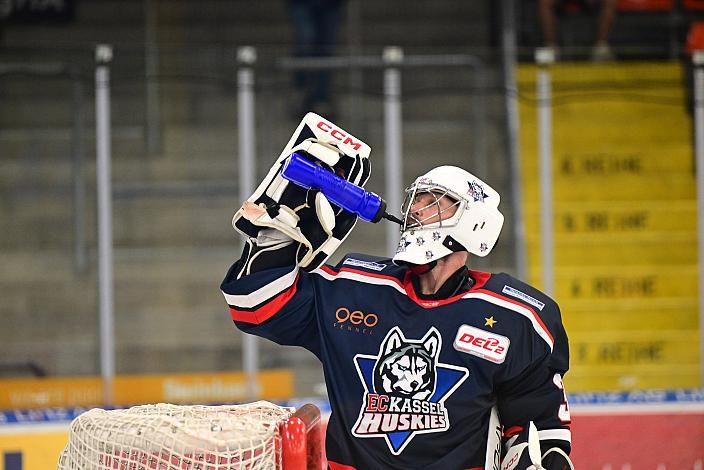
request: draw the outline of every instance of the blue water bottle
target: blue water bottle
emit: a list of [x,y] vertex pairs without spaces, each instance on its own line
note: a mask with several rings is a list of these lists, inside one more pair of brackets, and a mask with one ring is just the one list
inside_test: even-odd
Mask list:
[[284,162],[281,173],[284,178],[304,188],[317,188],[327,197],[329,201],[358,216],[366,221],[375,223],[384,218],[402,224],[400,220],[392,215],[386,213],[386,203],[381,197],[374,193],[365,191],[362,187],[358,186],[315,164],[298,153],[294,153]]

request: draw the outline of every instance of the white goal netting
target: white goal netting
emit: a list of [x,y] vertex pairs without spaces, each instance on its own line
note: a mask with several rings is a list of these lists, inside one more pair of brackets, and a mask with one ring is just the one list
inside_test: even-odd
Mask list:
[[243,405],[205,406],[182,406],[167,404],[142,405],[127,409],[113,410],[93,409],[80,415],[71,423],[68,443],[61,455],[57,470],[220,470],[243,469],[275,469],[280,467],[281,451],[281,438],[278,432],[278,424],[288,418],[294,410],[280,407],[264,401]]

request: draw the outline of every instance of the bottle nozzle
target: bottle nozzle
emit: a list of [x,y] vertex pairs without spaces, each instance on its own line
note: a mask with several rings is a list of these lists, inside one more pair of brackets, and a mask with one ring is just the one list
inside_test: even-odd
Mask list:
[[403,221],[399,218],[391,214],[385,212],[382,217],[388,220],[396,223],[400,225],[403,225]]

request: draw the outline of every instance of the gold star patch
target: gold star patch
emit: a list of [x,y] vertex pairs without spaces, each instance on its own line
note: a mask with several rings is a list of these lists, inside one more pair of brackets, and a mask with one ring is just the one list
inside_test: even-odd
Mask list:
[[493,316],[489,316],[491,317],[485,318],[485,326],[488,326],[493,328],[493,325],[498,322],[497,321],[493,319]]

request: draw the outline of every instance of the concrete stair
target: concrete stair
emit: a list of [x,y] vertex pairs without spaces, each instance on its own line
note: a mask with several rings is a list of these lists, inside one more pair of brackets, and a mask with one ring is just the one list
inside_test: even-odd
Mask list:
[[[601,102],[585,99],[554,108],[554,286],[570,339],[572,366],[566,380],[568,389],[583,391],[650,388],[674,389],[699,386],[698,313],[696,205],[692,155],[691,121],[684,104],[683,89],[670,85],[682,82],[682,68],[664,63],[615,63],[607,65],[560,64],[552,71],[556,103],[569,88],[578,89],[589,83],[611,83],[612,91],[633,80],[653,80],[643,93],[669,97],[683,103],[681,107],[655,107],[646,100]],[[535,110],[524,107],[522,114],[526,221],[530,279],[539,286],[542,279],[539,221]],[[535,71],[525,66],[523,78]],[[534,88],[524,82],[526,92]]]
[[[4,299],[0,312],[7,327],[0,330],[0,354],[5,362],[34,360],[53,375],[95,374],[98,370],[93,74],[93,44],[114,43],[115,58],[111,68],[112,98],[117,371],[123,373],[240,369],[241,335],[234,330],[218,289],[223,274],[239,253],[239,244],[229,219],[239,203],[237,180],[237,100],[233,51],[238,45],[256,45],[264,65],[289,52],[292,33],[283,1],[271,0],[252,2],[170,0],[158,3],[158,40],[161,48],[159,81],[164,144],[160,155],[147,155],[144,142],[145,103],[142,0],[100,0],[78,4],[76,23],[62,29],[8,26],[4,38],[8,61],[66,62],[78,68],[84,81],[84,164],[80,178],[86,188],[86,235],[89,264],[87,272],[75,272],[72,257],[73,242],[71,109],[72,83],[65,78],[33,80],[0,76],[0,221],[5,229],[0,237],[0,293]],[[473,78],[467,69],[404,71],[404,182],[441,162],[473,169],[477,164],[471,127]],[[408,53],[467,53],[467,46],[485,46],[484,6],[471,2],[439,1],[424,5],[397,1],[360,3],[362,52],[379,55],[384,45],[402,45]],[[364,71],[361,89],[350,89],[347,73],[338,74],[334,81],[340,124],[372,145],[374,173],[368,188],[385,196],[381,71]],[[267,68],[257,72],[257,171],[260,179],[283,148],[300,117],[291,117],[291,75]],[[263,367],[296,366],[298,392],[303,395],[317,393],[322,379],[316,359],[305,351],[282,350],[269,342],[260,341]],[[504,144],[501,137],[503,104],[499,96],[487,95],[481,104],[487,117],[484,139],[494,186],[508,195]],[[382,227],[360,222],[341,250],[331,261],[336,262],[344,252],[357,251],[385,254],[377,241]],[[511,238],[507,234],[490,262],[494,270],[512,267]],[[340,51],[344,51],[346,25],[342,23]],[[361,110],[362,120],[353,120],[351,108]],[[495,80],[497,72],[489,70],[488,84]]]

